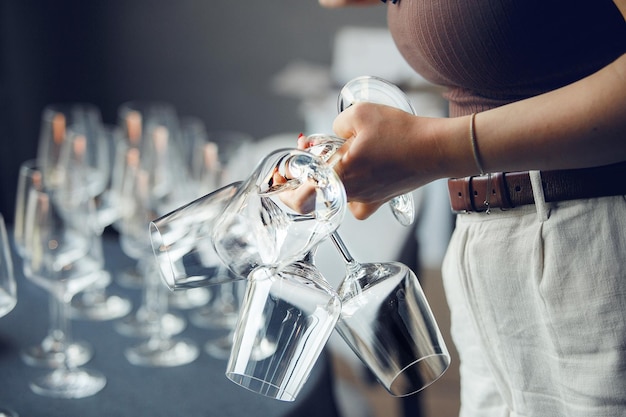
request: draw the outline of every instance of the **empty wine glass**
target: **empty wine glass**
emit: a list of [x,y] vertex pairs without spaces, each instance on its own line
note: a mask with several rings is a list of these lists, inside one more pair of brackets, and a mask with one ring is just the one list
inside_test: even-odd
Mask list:
[[[337,105],[339,113],[357,102],[368,102],[386,105],[397,108],[415,116],[416,112],[407,96],[395,85],[383,79],[372,76],[362,76],[351,80],[346,83],[339,93]],[[407,226],[411,225],[415,219],[415,205],[412,193],[408,193],[396,197],[390,200],[389,205],[395,217],[402,225]]]
[[232,351],[227,365],[226,376],[239,385],[260,394],[283,401],[294,401],[308,377],[336,324],[341,310],[341,303],[338,295],[312,263],[298,261],[278,270],[261,266],[253,270],[248,278],[240,315],[234,334]]
[[[93,283],[97,276],[92,272],[103,267],[102,247],[93,232],[94,224],[94,208],[92,199],[76,197],[59,204],[51,191],[32,189],[29,194],[24,225],[25,229],[25,247],[24,272],[25,276],[59,299],[60,330],[67,341],[71,340],[69,308],[72,297]],[[93,395],[100,391],[106,384],[106,378],[100,372],[77,367],[67,360],[68,356],[64,354],[64,361],[50,373],[37,378],[30,383],[31,390],[40,395],[59,398],[80,398]],[[78,206],[66,211],[69,202]]]
[[139,267],[144,277],[142,292],[142,303],[134,313],[117,322],[115,328],[123,335],[145,337],[147,340],[125,350],[125,355],[129,362],[135,365],[150,366],[175,366],[188,363],[197,358],[199,350],[193,341],[172,336],[183,330],[186,325],[184,318],[169,311],[168,290],[162,283],[153,253],[148,232],[148,225],[158,212],[159,204],[154,201],[162,201],[163,194],[155,194],[155,187],[152,161],[141,161],[138,148],[128,149],[129,164],[125,181],[129,187],[122,196],[130,210],[123,215],[120,242],[125,253],[139,261]]
[[17,302],[17,291],[13,268],[13,264],[4,217],[0,213],[0,317],[7,315],[15,306]]
[[[17,292],[14,274],[13,265],[6,227],[3,215],[0,212],[0,317],[3,317],[13,310],[17,302]],[[17,417],[17,413],[12,410],[0,406],[0,417]]]
[[[64,144],[67,138],[68,129],[82,132],[87,138],[97,138],[101,133],[101,114],[97,107],[89,103],[54,103],[46,106],[42,112],[39,141],[37,153],[37,160],[46,182],[46,187],[53,189],[72,178],[67,178],[68,171],[64,170],[61,161]],[[89,176],[89,185],[95,189],[104,189],[106,178],[97,170],[90,170],[85,173]],[[105,153],[93,151],[84,155],[85,158],[90,158],[89,165],[95,167],[104,166],[107,162]]]
[[[36,366],[48,366],[55,367],[60,366],[63,361],[67,361],[76,366],[82,365],[90,360],[93,355],[93,348],[86,341],[67,340],[61,328],[59,300],[51,293],[49,297],[49,326],[48,333],[42,341],[35,345],[29,346],[21,350],[20,355],[23,361],[29,365]],[[25,224],[27,200],[32,189],[43,190],[43,182],[42,173],[35,159],[23,162],[19,167],[14,220],[13,241],[16,252],[23,260],[28,256],[25,246]]]
[[[296,260],[327,237],[337,228],[345,215],[346,205],[345,191],[335,171],[314,154],[295,149],[280,149],[266,155],[245,182],[232,184],[177,209],[151,224],[152,247],[166,284],[172,289],[194,287],[220,283],[213,279],[215,264],[204,260],[202,247],[213,247],[220,260],[240,279],[245,279],[254,268],[261,265],[279,268]],[[286,207],[279,198],[281,191],[293,190],[301,186],[313,190],[307,212],[303,214]]]
[[142,301],[135,311],[115,323],[114,327],[121,334],[133,337],[149,337],[157,330],[163,331],[171,335],[178,334],[185,328],[186,324],[183,317],[168,311],[167,297],[163,298],[160,293],[167,291],[160,283],[160,278],[154,272],[152,265],[154,257],[151,250],[148,232],[148,224],[155,215],[154,211],[151,207],[151,190],[149,174],[141,166],[140,153],[139,148],[127,148],[125,176],[120,187],[120,197],[123,210],[120,228],[120,244],[124,253],[138,263],[136,268],[142,279]]
[[390,393],[395,396],[406,396],[419,391],[436,381],[446,370],[450,363],[450,356],[427,300],[415,275],[406,265],[397,262],[371,263],[360,264],[351,256],[337,232],[330,237],[346,263],[347,272],[338,290],[342,303],[342,312],[336,327],[337,331],[356,354]]
[[[119,194],[124,186],[127,167],[127,154],[129,150],[137,149],[143,160],[153,159],[152,164],[156,165],[160,164],[172,166],[171,160],[177,161],[173,172],[164,169],[160,172],[154,172],[159,180],[163,180],[159,189],[166,190],[172,186],[182,190],[190,182],[185,178],[178,178],[177,172],[182,173],[187,170],[182,168],[182,155],[175,156],[177,146],[180,142],[180,123],[175,107],[167,102],[147,100],[132,100],[121,104],[118,109],[118,124],[122,137],[118,145],[112,183],[113,192],[119,197],[119,205],[123,212],[128,209],[127,200]],[[136,264],[120,272],[116,277],[117,283],[124,287],[134,289],[142,289],[144,282],[144,273],[137,268],[141,265]],[[123,214],[113,225],[121,234]],[[155,151],[159,153],[159,157],[147,156]],[[167,148],[167,156],[162,152]],[[170,210],[163,209],[162,214]]]
[[[333,232],[343,220],[346,209],[346,195],[341,181],[334,170],[318,157],[310,153],[295,149],[280,149],[268,154],[229,202],[214,226],[212,239],[218,256],[236,275],[247,277],[252,270],[259,266],[279,268],[297,260]],[[306,190],[307,202],[297,211],[287,207],[280,198],[282,192]]]
[[[193,134],[194,151],[191,159],[192,175],[200,189],[214,190],[236,182],[241,178],[245,178],[256,162],[253,158],[254,153],[251,148],[254,143],[253,137],[246,133],[234,130],[207,131],[198,121],[189,121],[187,127]],[[191,322],[200,327],[219,328],[233,330],[238,312],[238,303],[241,296],[236,292],[241,284],[237,282],[227,283],[223,285],[209,287],[212,297],[207,304],[192,311],[189,317]],[[226,343],[230,343],[230,338],[227,336],[205,343],[205,350],[214,356],[223,357],[226,350]],[[206,256],[214,261],[216,280],[229,280],[221,277],[231,274],[221,262],[217,256]],[[211,248],[206,248],[211,251],[215,251]],[[179,291],[172,294],[182,293]],[[210,345],[215,342],[215,346]]]
[[[104,128],[101,124],[90,131],[80,125],[68,127],[61,151],[61,155],[58,162],[58,171],[63,173],[64,181],[55,188],[61,200],[65,200],[62,194],[77,195],[82,194],[87,198],[93,198],[96,204],[95,216],[94,220],[98,226],[95,233],[100,232],[114,220],[115,207],[111,201],[107,201],[109,197],[107,192],[111,176],[110,149],[115,138],[105,135]],[[93,284],[75,296],[72,301],[71,317],[92,320],[109,320],[127,315],[131,308],[131,304],[129,300],[116,295],[110,295],[107,289],[112,281],[110,273],[104,269],[92,272],[98,275],[98,279],[94,280]],[[99,233],[96,238],[101,240],[103,236]]]

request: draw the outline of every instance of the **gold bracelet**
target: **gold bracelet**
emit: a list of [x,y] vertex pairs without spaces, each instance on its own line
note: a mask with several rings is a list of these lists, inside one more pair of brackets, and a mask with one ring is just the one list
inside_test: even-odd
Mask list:
[[469,132],[472,149],[475,162],[479,170],[481,175],[485,174],[481,160],[475,133],[475,119],[476,113],[472,113],[470,117],[470,123]]

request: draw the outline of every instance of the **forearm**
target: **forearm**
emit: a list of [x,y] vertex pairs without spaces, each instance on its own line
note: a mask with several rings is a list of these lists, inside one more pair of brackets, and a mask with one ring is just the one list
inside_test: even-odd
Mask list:
[[[481,113],[475,117],[475,130],[478,148],[485,171],[489,172],[539,169],[544,170],[579,168],[609,164],[626,160],[626,54],[603,69],[577,82],[556,90]],[[476,174],[478,170],[474,161],[469,135],[469,118],[465,117],[450,121],[449,125],[438,132],[443,152],[449,156],[446,176],[463,176]]]

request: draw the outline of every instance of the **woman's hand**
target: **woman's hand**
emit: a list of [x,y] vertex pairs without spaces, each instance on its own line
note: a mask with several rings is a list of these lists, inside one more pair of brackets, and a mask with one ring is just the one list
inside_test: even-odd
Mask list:
[[[371,103],[361,102],[353,105],[338,115],[333,124],[333,129],[336,135],[347,140],[344,146],[339,149],[334,168],[344,183],[350,204],[350,210],[357,219],[365,219],[393,197],[409,192],[431,181],[444,175],[438,160],[438,145],[431,134],[433,124],[439,123],[437,119],[418,117],[392,107]],[[297,145],[302,149],[307,149],[306,137],[301,137]]]

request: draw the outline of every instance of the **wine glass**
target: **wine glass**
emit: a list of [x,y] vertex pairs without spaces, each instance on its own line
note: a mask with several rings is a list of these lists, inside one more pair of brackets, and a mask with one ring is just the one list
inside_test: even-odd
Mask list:
[[[57,367],[65,360],[77,366],[81,365],[89,361],[93,355],[93,348],[86,341],[68,340],[64,337],[61,329],[59,299],[50,293],[49,298],[49,314],[50,320],[48,332],[44,339],[36,345],[30,346],[21,350],[20,355],[23,361],[29,365],[40,366]],[[42,173],[39,168],[37,160],[33,159],[22,162],[19,169],[15,208],[15,214],[13,234],[13,242],[17,254],[24,260],[28,255],[25,246],[25,229],[26,207],[29,194],[32,189],[43,190],[43,182]]]
[[142,302],[135,311],[115,323],[115,329],[121,334],[134,337],[148,337],[154,333],[157,328],[172,335],[180,333],[186,326],[185,320],[181,316],[168,311],[168,306],[162,304],[168,300],[161,296],[163,289],[158,280],[158,276],[152,273],[153,254],[150,250],[148,227],[149,222],[156,215],[150,207],[151,191],[149,174],[141,167],[140,152],[138,148],[133,147],[127,149],[126,158],[125,175],[120,186],[119,196],[123,210],[121,221],[119,228],[121,248],[125,254],[137,262],[136,268],[142,279]]
[[[279,149],[267,155],[228,203],[222,215],[218,217],[211,236],[216,252],[224,264],[237,275],[245,277],[258,266],[279,268],[295,261],[331,234],[343,220],[347,206],[345,190],[336,172],[322,160],[313,154],[296,149]],[[281,198],[283,192],[299,192],[304,189],[308,197],[304,205],[296,211],[284,204]]]
[[[0,318],[11,312],[17,303],[17,292],[10,249],[6,227],[3,215],[0,212]],[[9,409],[0,406],[0,417],[17,417],[17,413]]]
[[[357,102],[368,102],[386,105],[394,107],[414,115],[416,112],[407,96],[395,85],[381,78],[373,76],[361,76],[347,82],[341,90],[338,97],[337,107],[340,113],[352,105]],[[395,217],[399,223],[405,226],[411,225],[415,219],[415,205],[412,193],[408,193],[395,197],[388,202]]]
[[[88,138],[97,138],[101,133],[101,114],[97,107],[89,103],[54,103],[46,106],[42,112],[39,141],[37,153],[37,160],[46,182],[46,187],[53,189],[72,179],[67,176],[72,174],[64,169],[61,160],[64,156],[63,149],[69,149],[65,145],[69,128],[81,132]],[[106,179],[101,171],[95,169],[87,171],[89,185],[96,190],[104,188]],[[93,167],[104,166],[107,162],[105,153],[95,151],[83,154],[83,158],[90,158],[89,165]]]
[[[68,127],[66,137],[61,148],[61,155],[58,162],[58,170],[64,173],[64,181],[57,186],[57,192],[63,202],[63,194],[84,194],[85,198],[94,198],[96,208],[94,221],[99,225],[95,230],[97,240],[102,238],[101,233],[115,218],[117,209],[113,201],[109,201],[110,197],[108,191],[111,175],[111,167],[110,156],[115,137],[105,134],[104,126],[101,124],[88,131],[81,125]],[[105,268],[93,272],[99,276],[92,285],[72,298],[72,317],[91,320],[109,320],[125,316],[131,310],[131,303],[128,299],[109,294],[107,288],[112,282],[110,273]]]
[[[257,162],[253,158],[252,147],[254,143],[253,137],[246,133],[234,130],[206,131],[197,121],[187,126],[189,130],[195,131],[195,149],[192,160],[192,177],[202,186],[208,187],[212,191],[218,188],[234,183],[240,178],[247,176],[251,167]],[[219,328],[233,330],[236,321],[240,296],[237,292],[240,282],[227,282],[222,285],[209,287],[213,296],[206,305],[191,312],[189,317],[191,322],[197,326],[209,328]],[[231,349],[225,345],[230,344],[231,339],[227,336],[208,341],[205,345],[205,350],[214,356],[221,357]],[[211,248],[206,248],[214,253],[206,253],[213,261],[218,281],[229,281],[227,277],[230,273],[216,256]]]
[[[94,209],[93,200],[82,195],[67,200],[65,194],[61,203],[54,195],[54,191],[32,189],[29,194],[25,220],[25,246],[24,273],[27,278],[55,296],[59,301],[60,330],[67,341],[71,340],[69,313],[71,298],[77,293],[91,285],[98,276],[92,272],[103,267],[102,247],[94,232]],[[93,395],[100,391],[106,384],[106,378],[98,371],[77,367],[67,360],[68,356],[63,353],[64,361],[51,372],[37,378],[30,383],[31,390],[40,395],[58,398],[81,398]],[[76,206],[67,211],[69,203]]]
[[6,227],[3,215],[0,212],[0,317],[7,315],[15,306],[17,302],[17,289],[13,269],[13,265]]
[[308,377],[336,324],[342,308],[339,296],[312,263],[305,261],[298,261],[279,269],[260,266],[253,270],[248,277],[240,314],[233,337],[233,345],[227,366],[226,375],[231,381],[254,392],[283,401],[294,401]]
[[[213,247],[221,262],[229,268],[238,279],[245,279],[254,268],[261,265],[279,268],[296,260],[331,234],[342,221],[346,210],[346,198],[342,183],[333,168],[313,154],[296,149],[278,149],[265,156],[245,182],[232,184],[176,209],[167,215],[151,223],[151,243],[165,282],[171,290],[221,283],[213,281],[214,264],[205,262],[202,246]],[[281,192],[297,190],[301,186],[311,191],[305,214],[291,209],[280,200]]]
[[155,178],[152,174],[154,167],[150,161],[141,161],[138,148],[132,148],[128,150],[129,163],[128,176],[125,180],[129,186],[123,197],[130,209],[123,217],[120,239],[123,251],[140,262],[139,268],[144,275],[144,285],[142,289],[142,302],[137,311],[116,323],[116,328],[120,333],[131,336],[147,337],[147,340],[125,350],[125,356],[131,364],[144,366],[176,366],[191,362],[197,358],[199,350],[193,341],[172,336],[183,331],[186,324],[184,318],[169,312],[168,290],[162,283],[156,261],[153,254],[148,231],[148,225],[158,212],[159,206],[158,201],[164,198],[164,194],[155,193]]
[[450,356],[427,300],[415,275],[406,265],[396,262],[374,263],[358,263],[351,255],[337,232],[331,234],[331,239],[342,256],[346,264],[346,275],[340,285],[338,291],[343,307],[336,329],[345,341],[388,391],[395,396],[406,396],[419,391],[436,381],[446,370],[450,363]]
[[[127,152],[136,148],[143,159],[151,159],[148,155],[158,149],[161,165],[167,165],[169,161],[180,159],[182,156],[174,157],[175,149],[180,142],[180,123],[175,107],[170,103],[161,101],[143,100],[131,100],[121,104],[118,109],[118,125],[121,131],[121,139],[118,143],[112,182],[113,193],[117,196],[120,208],[124,211],[127,207],[126,199],[122,196],[127,167]],[[138,269],[139,263],[133,265],[117,275],[116,280],[121,286],[132,289],[142,289],[144,282],[144,273]],[[178,187],[188,189],[185,185],[189,183],[186,178],[180,178],[175,175],[167,175],[165,169],[160,178],[171,186],[173,184]],[[121,233],[123,214],[112,226]],[[181,162],[177,162],[174,173],[186,171]],[[168,158],[163,157],[162,148],[167,148]],[[169,186],[161,186],[162,190]]]

